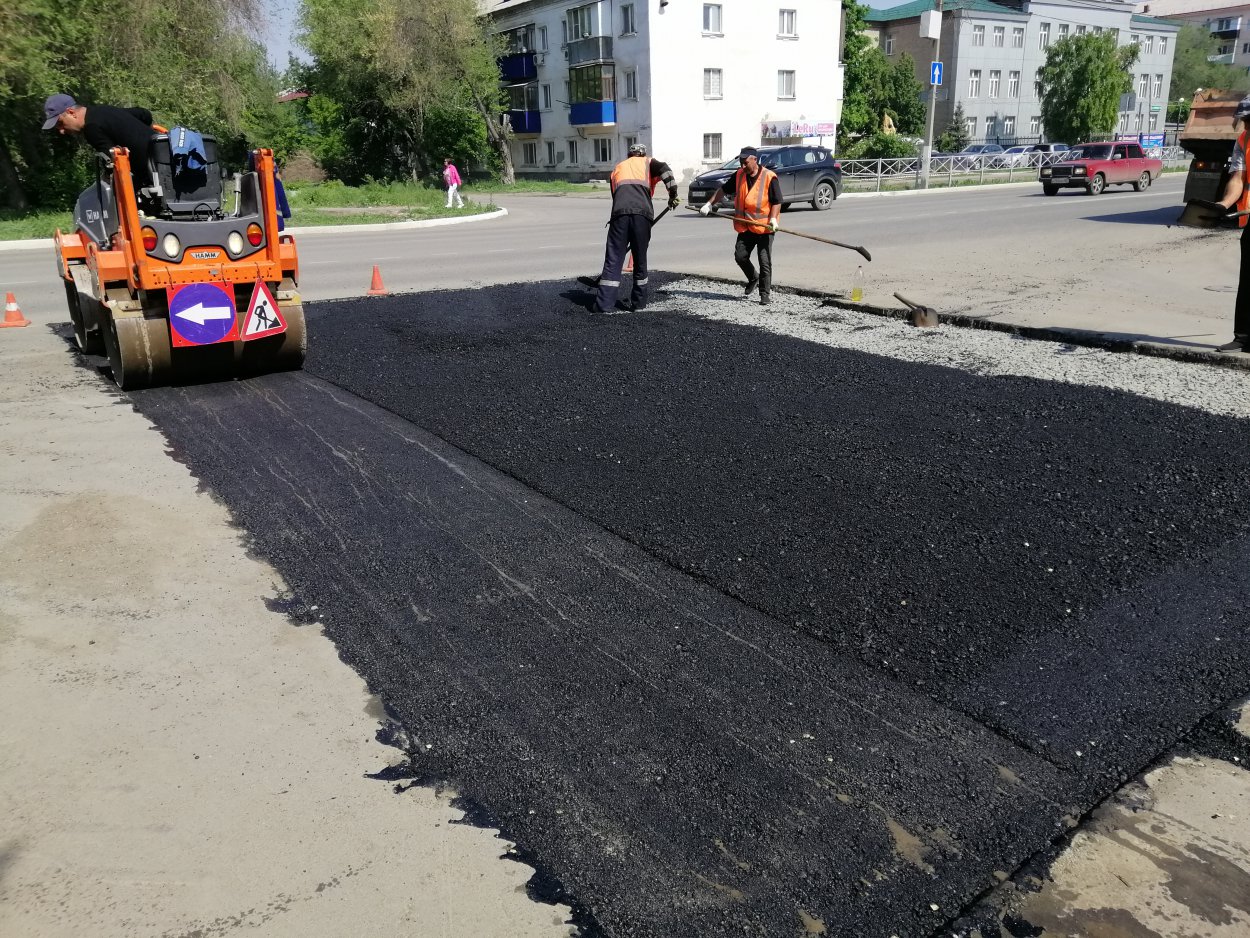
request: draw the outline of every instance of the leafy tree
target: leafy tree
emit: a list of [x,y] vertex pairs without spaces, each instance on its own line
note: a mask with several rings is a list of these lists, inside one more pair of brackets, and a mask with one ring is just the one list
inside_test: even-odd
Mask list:
[[[1205,29],[1195,25],[1183,25],[1176,38],[1169,106],[1169,119],[1183,121],[1187,117],[1190,103],[1199,88],[1231,91],[1250,91],[1250,77],[1243,68],[1208,61],[1208,56],[1216,54],[1218,40]],[[1172,101],[1181,101],[1180,107],[1175,106]]]
[[856,141],[843,151],[842,157],[846,159],[889,159],[913,157],[917,155],[918,146],[913,139],[895,134],[887,134],[879,132]]
[[967,132],[966,117],[961,103],[957,101],[952,115],[951,120],[936,142],[937,149],[945,153],[958,153],[966,149],[970,145],[971,140]]
[[1050,46],[1045,63],[1040,70],[1042,120],[1049,137],[1077,142],[1113,132],[1115,127],[1121,95],[1132,89],[1131,68],[1139,56],[1136,43],[1118,47],[1115,34],[1107,32],[1064,37]]
[[873,135],[880,130],[883,115],[890,114],[899,133],[914,135],[923,133],[925,118],[924,88],[915,76],[915,61],[905,53],[892,63],[866,33],[867,8],[849,0],[843,6],[845,45],[843,55],[845,66],[845,95],[839,134],[843,146],[850,138]]

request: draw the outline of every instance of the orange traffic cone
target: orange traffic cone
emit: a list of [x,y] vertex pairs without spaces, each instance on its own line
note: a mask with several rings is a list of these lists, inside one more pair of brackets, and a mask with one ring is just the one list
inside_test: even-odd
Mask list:
[[20,310],[12,292],[7,292],[5,310],[4,321],[0,323],[0,327],[22,327],[30,325],[30,321],[25,318]]
[[634,269],[634,265],[631,250],[627,255],[623,269],[622,268],[622,273],[633,273]]
[[367,295],[375,296],[388,295],[388,292],[384,286],[378,265],[373,265],[372,280]]

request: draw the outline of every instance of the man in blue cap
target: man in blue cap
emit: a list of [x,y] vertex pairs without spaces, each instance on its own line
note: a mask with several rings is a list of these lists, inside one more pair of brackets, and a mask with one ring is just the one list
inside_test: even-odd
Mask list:
[[[1240,121],[1242,130],[1234,147],[1229,163],[1229,178],[1219,204],[1232,214],[1250,210],[1250,182],[1247,178],[1247,147],[1250,143],[1250,131],[1247,122],[1250,117],[1250,95],[1239,102],[1234,115],[1234,128]],[[1233,340],[1216,348],[1218,352],[1237,353],[1250,351],[1250,243],[1247,239],[1247,216],[1239,213],[1238,222],[1243,231],[1240,240],[1240,273],[1235,305]]]
[[81,134],[95,151],[107,154],[115,147],[124,147],[129,150],[132,174],[138,188],[152,185],[148,162],[151,139],[155,132],[150,111],[142,108],[121,108],[108,105],[81,106],[68,94],[54,94],[45,101],[43,130],[54,130],[63,135]]

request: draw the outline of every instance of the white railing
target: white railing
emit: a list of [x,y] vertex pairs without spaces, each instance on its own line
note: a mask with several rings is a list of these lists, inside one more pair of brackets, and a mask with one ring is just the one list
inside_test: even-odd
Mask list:
[[[946,184],[986,181],[1023,181],[1037,178],[1038,167],[1063,160],[1064,153],[1031,153],[1017,154],[951,155],[933,155],[930,164],[930,180]],[[844,183],[856,189],[873,188],[879,191],[884,183],[917,182],[921,169],[919,156],[872,160],[840,160]],[[1180,146],[1148,149],[1148,154],[1162,159],[1165,166],[1186,166],[1192,156]]]

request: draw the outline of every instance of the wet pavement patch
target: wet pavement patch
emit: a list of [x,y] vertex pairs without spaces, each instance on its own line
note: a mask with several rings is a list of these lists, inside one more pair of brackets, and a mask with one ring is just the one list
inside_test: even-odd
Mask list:
[[415,776],[449,779],[541,864],[610,936],[787,934],[824,927],[831,934],[929,934],[1111,789],[1248,683],[1246,620],[1238,598],[1250,507],[1239,503],[1237,481],[1249,455],[1244,422],[1108,391],[1019,378],[990,378],[822,346],[681,314],[675,297],[640,315],[593,316],[577,306],[567,284],[533,284],[313,306],[308,373],[131,395],[250,534],[253,549],[274,565],[412,737]]

